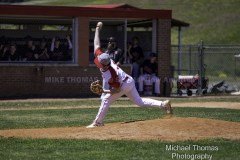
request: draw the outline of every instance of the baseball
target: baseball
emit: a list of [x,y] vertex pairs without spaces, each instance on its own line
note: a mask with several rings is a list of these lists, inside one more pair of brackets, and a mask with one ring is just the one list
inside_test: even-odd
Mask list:
[[98,27],[101,29],[103,25],[103,23],[102,22],[98,22],[97,24],[97,28]]

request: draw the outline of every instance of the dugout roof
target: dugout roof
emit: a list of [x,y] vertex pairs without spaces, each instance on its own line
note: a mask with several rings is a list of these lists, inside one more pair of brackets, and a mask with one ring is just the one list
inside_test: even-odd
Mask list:
[[[188,23],[177,20],[172,18],[172,10],[166,10],[142,9],[126,4],[111,4],[109,5],[92,5],[81,7],[56,6],[44,6],[22,5],[0,5],[1,23],[5,22],[11,22],[17,23],[14,19],[8,18],[13,16],[30,16],[39,17],[38,23],[46,23],[43,21],[47,21],[46,17],[48,16],[55,17],[53,16],[60,17],[86,17],[107,18],[136,18],[147,19],[145,20],[134,24],[138,25],[145,27],[151,25],[151,19],[157,18],[164,19],[171,19],[172,27],[177,26],[188,27],[189,25]],[[5,19],[4,16],[9,16]],[[27,19],[25,22],[27,23]],[[63,22],[61,19],[61,23]]]

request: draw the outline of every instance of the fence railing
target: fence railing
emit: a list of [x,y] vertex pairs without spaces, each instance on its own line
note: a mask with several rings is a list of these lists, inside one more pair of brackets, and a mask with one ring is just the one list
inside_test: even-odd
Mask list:
[[199,89],[201,89],[202,83],[202,78],[208,78],[209,82],[207,87],[209,88],[219,82],[224,81],[226,85],[230,86],[236,90],[240,90],[240,45],[207,45],[202,43],[198,45],[182,45],[180,49],[178,45],[172,45],[172,66],[174,66],[174,79],[177,81],[179,75],[194,75],[198,74],[201,80],[199,82]]

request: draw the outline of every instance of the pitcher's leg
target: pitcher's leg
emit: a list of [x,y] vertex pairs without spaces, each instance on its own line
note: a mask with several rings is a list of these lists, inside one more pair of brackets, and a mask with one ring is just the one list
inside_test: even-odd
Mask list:
[[133,87],[132,90],[130,90],[127,94],[126,92],[127,98],[128,96],[130,100],[137,105],[141,107],[164,107],[164,102],[162,101],[160,101],[148,98],[141,98],[138,93],[135,87]]
[[[102,86],[103,89],[105,90],[109,90],[110,86],[109,85],[106,81],[107,80],[103,79]],[[104,97],[107,93],[102,93],[101,98],[102,100]]]
[[123,93],[121,92],[114,94],[107,94],[102,98],[101,105],[94,121],[95,123],[102,124],[104,119],[106,115],[110,105],[117,99],[123,95]]
[[[128,82],[124,82],[121,87],[121,91],[119,93],[111,94],[106,94],[102,99],[101,105],[99,109],[98,113],[94,121],[94,122],[98,123],[102,123],[104,118],[105,117],[110,105],[117,99],[131,90],[132,90],[132,86],[131,84],[135,85],[134,84],[134,80],[129,78],[127,81]],[[134,88],[136,89],[135,86]]]
[[148,98],[141,98],[138,93],[135,87],[133,87],[133,89],[127,93],[126,94],[130,99],[132,101],[137,105],[141,107],[157,107],[161,108],[165,110],[167,114],[172,114],[173,112],[172,107],[171,109],[171,104],[169,100],[161,101],[156,100]]

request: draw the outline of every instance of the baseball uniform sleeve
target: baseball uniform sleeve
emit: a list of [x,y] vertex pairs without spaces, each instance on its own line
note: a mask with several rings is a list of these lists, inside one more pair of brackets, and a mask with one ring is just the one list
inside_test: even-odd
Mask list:
[[94,54],[95,56],[96,57],[101,54],[103,53],[101,49],[99,47],[98,50],[97,48]]

